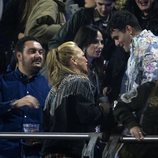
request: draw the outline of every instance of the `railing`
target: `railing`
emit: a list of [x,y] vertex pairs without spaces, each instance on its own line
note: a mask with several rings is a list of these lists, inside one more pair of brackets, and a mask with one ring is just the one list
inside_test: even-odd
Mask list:
[[149,143],[150,142],[151,143],[158,142],[158,135],[151,135],[153,136],[147,135],[149,136],[145,136],[143,140],[142,138],[139,142],[136,138],[132,137],[120,137],[120,142],[124,142],[125,143],[130,142],[134,142],[145,143]]
[[[57,133],[39,132],[33,133],[13,132],[0,132],[0,139],[3,138],[11,139],[20,138],[25,138],[25,139],[29,138],[46,139],[59,139],[68,140],[66,139],[73,140],[79,140],[77,139],[84,140],[89,140],[87,144],[85,144],[82,153],[82,158],[94,158],[94,148],[98,139],[100,139],[102,136],[102,134],[96,133]],[[130,142],[145,143],[152,142],[150,143],[158,142],[158,137],[157,135],[154,135],[150,136],[146,136],[140,141],[133,137],[124,137],[116,136],[119,137],[119,142],[127,143]],[[113,135],[112,137],[111,135],[111,139],[114,139]]]
[[61,139],[68,140],[66,139],[73,140],[79,140],[77,139],[84,140],[89,140],[88,144],[85,144],[83,148],[82,154],[82,158],[94,158],[94,148],[96,143],[99,138],[101,138],[101,134],[97,133],[55,133],[41,132],[31,133],[15,132],[0,132],[0,138],[5,138],[10,139],[21,138],[19,139],[23,138],[28,139],[26,138],[48,139]]

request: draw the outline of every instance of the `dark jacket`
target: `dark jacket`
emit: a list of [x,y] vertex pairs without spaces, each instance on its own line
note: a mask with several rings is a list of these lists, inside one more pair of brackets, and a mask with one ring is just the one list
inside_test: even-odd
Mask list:
[[[95,104],[94,96],[92,92],[93,87],[90,82],[88,78],[76,75],[69,75],[63,79],[57,91],[56,92],[53,88],[50,92],[47,99],[44,112],[45,124],[45,131],[54,132],[67,132],[78,133],[93,132],[95,131],[95,127],[99,124],[101,124],[103,117],[103,113],[99,106]],[[70,155],[76,157],[81,157],[81,153],[83,146],[84,141],[82,140],[77,141],[77,140],[48,140],[44,141],[43,151],[44,155],[46,155],[52,153],[61,153]]]
[[67,22],[66,23],[50,41],[48,45],[49,49],[58,47],[61,44],[67,41],[73,41],[74,38],[77,32],[81,26],[87,25],[92,23],[93,21],[94,8],[82,8],[74,14],[71,19]]
[[[156,101],[155,107],[152,107],[154,106],[150,104],[149,98],[153,98],[154,95],[151,95],[156,85],[154,81],[153,82],[149,82],[145,83],[138,87],[137,91],[137,95],[132,99],[130,103],[126,103],[120,100],[114,109],[114,112],[115,118],[123,123],[123,125],[129,129],[135,126],[138,126],[142,128],[144,134],[147,135],[157,135],[158,133],[158,120],[157,122],[158,114],[158,102]],[[132,143],[130,142],[126,142],[121,150],[120,149],[119,156],[121,158],[157,158],[158,152],[158,147],[157,143],[151,142],[150,141],[145,143],[139,141],[137,142]],[[156,89],[156,95],[157,99],[156,100],[158,100],[158,92]]]
[[[141,126],[139,122],[140,120],[140,118],[144,108],[145,108],[147,100],[152,90],[155,85],[155,84],[154,80],[153,82],[148,82],[143,84],[137,88],[137,92],[135,96],[133,97],[132,98],[130,103],[127,103],[120,99],[114,108],[114,113],[116,120],[121,121],[125,127],[127,127],[129,129],[135,126]],[[134,112],[135,114],[132,113]]]

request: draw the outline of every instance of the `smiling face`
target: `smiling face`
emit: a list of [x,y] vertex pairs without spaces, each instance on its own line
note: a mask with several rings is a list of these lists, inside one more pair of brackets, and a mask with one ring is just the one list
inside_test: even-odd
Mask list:
[[152,6],[152,5],[154,1],[155,0],[135,0],[136,3],[139,8],[143,13],[144,11],[144,14],[148,12]]
[[92,58],[99,58],[100,56],[104,45],[103,44],[103,39],[102,35],[100,31],[97,31],[97,35],[96,38],[93,43],[89,44],[89,45],[86,50],[86,56]]
[[126,52],[129,52],[130,50],[130,45],[132,38],[132,36],[131,36],[129,31],[126,30],[123,32],[117,29],[114,29],[111,34],[112,39],[115,41],[115,45],[122,47],[123,47]]
[[23,73],[27,75],[38,73],[41,68],[43,64],[44,60],[45,51],[42,47],[41,44],[35,41],[26,41],[24,47],[23,52],[17,52],[17,56],[19,68],[22,72]]

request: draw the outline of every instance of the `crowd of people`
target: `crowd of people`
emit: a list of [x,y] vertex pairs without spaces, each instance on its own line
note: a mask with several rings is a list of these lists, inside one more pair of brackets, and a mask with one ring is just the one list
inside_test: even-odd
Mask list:
[[[111,135],[129,135],[136,138],[139,142],[144,139],[144,135],[158,135],[158,125],[157,121],[158,113],[158,96],[157,92],[158,68],[158,0],[0,0],[0,132],[55,132],[74,133],[101,132],[104,136],[101,142],[97,142],[97,146],[94,150],[94,157],[99,158],[105,157],[101,154],[108,141]],[[60,140],[47,139],[43,141],[35,139],[14,139],[0,138],[0,157],[5,158],[54,158],[61,157],[78,158],[82,156],[82,151],[85,142],[82,140]],[[116,153],[115,157],[122,158],[157,158],[158,145],[150,143],[141,145],[141,143],[127,144],[122,145]]]

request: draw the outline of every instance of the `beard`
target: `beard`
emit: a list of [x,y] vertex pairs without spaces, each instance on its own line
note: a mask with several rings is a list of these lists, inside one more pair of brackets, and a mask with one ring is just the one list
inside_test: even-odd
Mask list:
[[42,65],[42,63],[37,63],[34,61],[30,62],[32,63],[24,61],[23,60],[22,68],[23,66],[23,71],[24,69],[26,73],[30,75],[36,75],[38,72],[39,74],[39,72],[42,68],[43,63]]

